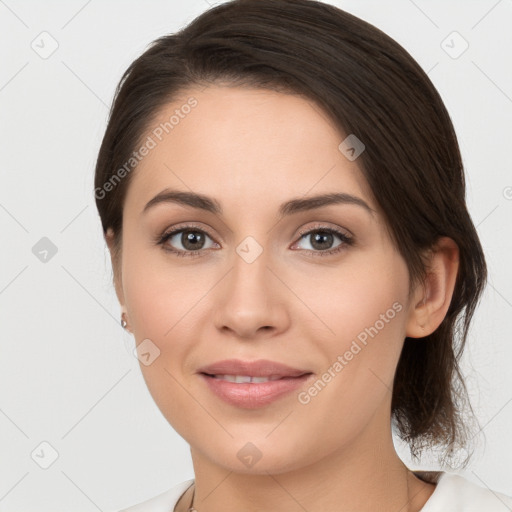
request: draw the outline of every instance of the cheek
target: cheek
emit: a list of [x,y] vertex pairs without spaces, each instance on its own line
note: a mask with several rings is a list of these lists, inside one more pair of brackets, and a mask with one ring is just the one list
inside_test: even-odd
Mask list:
[[387,254],[384,250],[379,253],[361,252],[342,261],[337,268],[322,268],[309,275],[304,274],[297,278],[297,286],[293,289],[313,313],[311,324],[316,326],[337,342],[331,345],[337,349],[343,348],[359,335],[363,341],[369,330],[373,333],[376,326],[381,340],[388,339],[390,343],[399,340],[404,320],[405,302],[408,284],[407,270],[404,262],[393,253]]
[[[340,265],[338,272],[325,273],[325,278],[315,280],[315,287],[309,287],[310,295],[303,295],[304,300],[323,322],[315,318],[310,324],[321,327],[309,330],[311,338],[325,357],[325,373],[322,380],[328,383],[313,401],[320,407],[333,403],[337,404],[332,413],[336,424],[343,424],[346,411],[350,410],[356,424],[363,424],[390,392],[403,341],[408,283],[407,268],[404,261],[391,252],[381,251],[379,254],[361,253]],[[306,294],[306,281],[312,281],[303,277],[304,285],[299,293]]]
[[211,323],[211,296],[208,295],[219,278],[216,273],[202,265],[179,265],[159,255],[150,259],[148,254],[139,253],[142,257],[137,257],[137,251],[132,251],[126,261],[126,270],[123,282],[128,313],[140,356],[147,345],[158,355],[149,365],[145,365],[142,359],[140,365],[141,371],[151,394],[160,408],[176,414],[176,409],[173,404],[182,403],[187,411],[186,404],[190,397],[178,382],[182,380],[182,376],[190,372],[189,363],[190,355],[195,349],[197,340],[204,338],[203,331],[206,324]]
[[150,338],[154,337],[162,342],[173,337],[174,332],[178,331],[181,323],[186,324],[190,319],[189,315],[194,316],[194,307],[207,290],[208,278],[199,266],[178,267],[177,263],[169,260],[174,256],[157,255],[144,251],[131,250],[127,255],[123,269],[123,287],[128,311],[136,337]]
[[[319,376],[325,384],[319,383],[316,387],[319,391],[310,388],[303,397],[305,401],[311,398],[311,403],[305,407],[312,411],[318,408],[317,416],[325,407],[329,408],[333,425],[345,425],[344,435],[355,435],[358,430],[386,400],[390,399],[393,380],[403,341],[406,305],[405,301],[408,285],[406,268],[400,259],[367,257],[358,259],[357,264],[341,266],[337,277],[333,271],[325,282],[318,280],[313,290],[305,300],[324,322],[314,319],[311,325],[328,325],[329,333],[324,328],[320,337],[317,330],[310,329],[310,336],[317,348],[325,357],[325,373]],[[334,428],[329,434],[335,442],[340,433]],[[351,427],[347,423],[347,411],[350,411]]]
[[[123,286],[130,322],[139,351],[140,369],[148,389],[155,402],[171,424],[178,426],[183,425],[185,437],[188,427],[187,419],[183,412],[190,409],[190,396],[182,387],[183,362],[186,361],[195,335],[189,330],[194,326],[201,307],[200,299],[205,293],[198,284],[204,276],[193,277],[194,270],[176,271],[164,258],[158,257],[149,261],[148,254],[132,249],[127,255],[123,269]],[[142,352],[149,352],[151,360],[147,365],[143,360]]]

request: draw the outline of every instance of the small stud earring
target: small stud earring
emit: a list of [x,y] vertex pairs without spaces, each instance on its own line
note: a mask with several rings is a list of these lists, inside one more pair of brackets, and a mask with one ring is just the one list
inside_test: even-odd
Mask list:
[[124,317],[125,313],[123,312],[121,316],[121,325],[125,330],[127,326],[127,322]]

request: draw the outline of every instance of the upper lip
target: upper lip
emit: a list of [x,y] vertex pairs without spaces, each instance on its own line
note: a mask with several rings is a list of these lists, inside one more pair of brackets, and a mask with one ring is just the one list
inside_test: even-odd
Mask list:
[[277,375],[283,377],[297,377],[306,374],[311,373],[310,371],[291,367],[287,365],[274,361],[261,359],[253,361],[245,361],[237,359],[226,360],[218,361],[212,364],[199,368],[198,373],[203,373],[211,375],[239,375],[255,377],[268,377]]

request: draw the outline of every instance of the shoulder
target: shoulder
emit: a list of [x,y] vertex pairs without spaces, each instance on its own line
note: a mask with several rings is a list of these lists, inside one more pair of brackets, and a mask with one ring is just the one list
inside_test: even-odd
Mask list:
[[462,475],[448,472],[442,472],[439,477],[435,490],[420,512],[444,512],[449,509],[452,512],[509,512],[512,508],[512,497],[493,490],[471,481]]
[[160,494],[140,503],[118,511],[116,512],[171,512],[181,496],[192,484],[195,480],[191,479],[180,483],[168,490]]

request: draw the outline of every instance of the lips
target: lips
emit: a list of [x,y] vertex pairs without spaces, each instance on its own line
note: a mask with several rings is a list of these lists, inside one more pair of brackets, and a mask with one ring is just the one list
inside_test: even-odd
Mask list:
[[244,409],[254,409],[266,406],[279,399],[283,398],[304,385],[313,377],[313,373],[304,369],[294,368],[284,364],[268,360],[246,361],[232,359],[221,361],[202,367],[197,372],[210,391],[216,396],[232,406]]
[[273,379],[291,377],[299,377],[303,375],[311,373],[309,370],[296,368],[274,361],[262,359],[254,361],[244,361],[237,359],[226,360],[218,361],[212,364],[203,367],[198,370],[199,373],[211,376],[235,376],[258,377],[265,377]]

